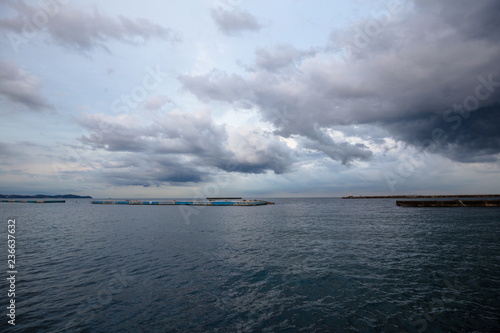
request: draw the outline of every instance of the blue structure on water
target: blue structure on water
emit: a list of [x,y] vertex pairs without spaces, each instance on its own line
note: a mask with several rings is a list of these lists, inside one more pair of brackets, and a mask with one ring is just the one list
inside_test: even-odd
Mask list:
[[191,201],[179,200],[152,201],[132,200],[119,201],[115,200],[95,200],[90,203],[94,204],[100,204],[123,205],[181,205],[204,206],[258,206],[262,205],[275,204],[264,200],[225,200],[210,198],[207,200],[195,200]]

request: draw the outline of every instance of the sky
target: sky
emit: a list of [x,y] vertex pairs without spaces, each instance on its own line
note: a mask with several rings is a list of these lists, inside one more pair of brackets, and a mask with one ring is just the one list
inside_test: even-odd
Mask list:
[[495,0],[469,1],[462,0],[318,1],[205,0],[159,1],[1,0],[0,5],[0,194],[79,194],[102,198],[113,197],[162,198],[175,197],[194,198],[218,196],[277,197],[419,194],[500,194],[500,2]]

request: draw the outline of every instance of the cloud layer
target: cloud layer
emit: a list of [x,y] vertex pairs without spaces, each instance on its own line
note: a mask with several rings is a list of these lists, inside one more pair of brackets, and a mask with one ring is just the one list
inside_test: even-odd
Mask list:
[[[387,173],[405,190],[470,188],[481,177],[479,188],[493,188],[498,185],[489,174],[497,174],[500,163],[500,30],[500,2],[493,0],[474,2],[463,0],[396,0],[389,2],[324,1],[313,5],[300,1],[286,2],[200,1],[197,6],[161,1],[90,4],[81,0],[68,1],[6,0],[0,3],[0,98],[2,121],[0,137],[0,181],[14,189],[22,179],[25,189],[36,183],[40,187],[101,189],[104,196],[109,188],[145,196],[174,188],[182,193],[208,185],[221,175],[229,179],[235,193],[242,189],[259,193],[297,193],[346,194],[347,189],[380,192],[394,186]],[[157,68],[153,82],[151,68]]]
[[41,90],[42,84],[42,79],[30,73],[19,68],[16,63],[9,61],[4,61],[0,59],[0,99],[5,98],[17,106],[20,106],[22,110],[29,110],[36,111],[44,109],[52,109],[53,107],[42,94]]
[[53,41],[64,46],[84,51],[88,51],[97,47],[108,50],[107,43],[113,40],[131,44],[141,44],[150,39],[157,38],[172,41],[180,40],[179,34],[173,30],[162,26],[144,18],[132,19],[120,15],[114,17],[101,13],[96,7],[91,11],[86,11],[70,5],[62,5],[55,1],[49,2],[44,6],[31,6],[22,1],[12,1],[8,0],[4,3],[17,13],[17,17],[9,17],[0,19],[0,27],[6,30],[19,35],[17,39],[28,38],[40,31],[47,32]]
[[[374,125],[383,129],[396,139],[411,145],[421,145],[424,140],[433,140],[437,129],[446,132],[446,141],[442,140],[435,151],[461,162],[495,160],[498,153],[500,134],[493,128],[499,128],[500,76],[500,45],[498,41],[498,25],[494,24],[494,17],[500,17],[500,2],[484,1],[480,5],[466,1],[446,2],[416,1],[414,8],[401,8],[391,13],[390,9],[362,22],[351,30],[334,32],[324,52],[300,51],[290,46],[277,46],[269,50],[261,49],[256,50],[255,67],[247,74],[227,73],[220,69],[201,75],[180,75],[179,79],[185,89],[193,93],[202,101],[244,102],[258,108],[264,120],[274,125],[276,133],[288,137],[296,134],[306,139],[307,147],[321,151],[331,158],[347,164],[357,160],[368,161],[373,153],[363,143],[335,142],[328,133],[329,128],[341,126]],[[465,111],[472,116],[463,117]],[[456,118],[461,118],[459,127]]]
[[236,9],[228,10],[219,7],[212,10],[212,16],[219,29],[226,35],[232,35],[237,34],[244,31],[259,31],[262,27],[257,21],[255,17],[245,10]]
[[[202,111],[193,114],[173,111],[166,116],[157,118],[153,124],[144,124],[133,116],[120,116],[112,117],[100,115],[88,115],[80,119],[81,125],[88,129],[91,134],[82,136],[81,143],[108,152],[119,153],[118,163],[104,165],[104,173],[110,182],[119,185],[158,185],[164,182],[197,182],[209,179],[210,172],[221,171],[258,174],[270,171],[279,174],[287,171],[291,166],[293,159],[288,147],[277,139],[257,128],[249,126],[227,131],[225,126],[214,124],[210,112]],[[133,180],[126,175],[132,173],[136,175]]]

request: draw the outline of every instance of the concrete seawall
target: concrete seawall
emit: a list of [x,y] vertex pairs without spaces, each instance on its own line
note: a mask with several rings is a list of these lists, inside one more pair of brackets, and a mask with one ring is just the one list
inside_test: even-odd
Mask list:
[[440,200],[442,201],[434,200],[399,201],[395,201],[397,206],[408,207],[500,207],[500,200],[462,200],[456,199],[458,200]]
[[341,198],[343,199],[408,199],[431,198],[500,198],[500,194],[459,194],[455,195],[399,195],[377,196],[347,196]]

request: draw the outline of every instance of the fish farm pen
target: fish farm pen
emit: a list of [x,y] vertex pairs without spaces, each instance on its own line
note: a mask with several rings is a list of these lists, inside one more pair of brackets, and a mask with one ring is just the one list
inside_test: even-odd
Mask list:
[[257,206],[273,204],[275,203],[263,200],[233,200],[236,199],[242,199],[240,198],[227,198],[229,200],[221,200],[226,198],[218,199],[214,198],[207,198],[207,200],[172,200],[154,201],[132,200],[95,200],[90,203],[95,204],[123,205],[181,205],[204,206]]

